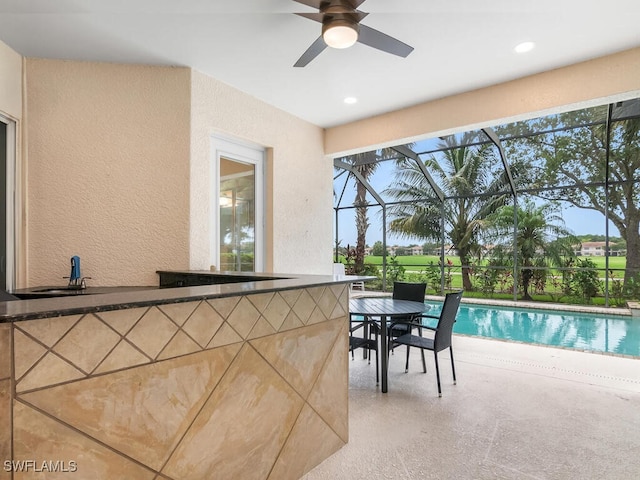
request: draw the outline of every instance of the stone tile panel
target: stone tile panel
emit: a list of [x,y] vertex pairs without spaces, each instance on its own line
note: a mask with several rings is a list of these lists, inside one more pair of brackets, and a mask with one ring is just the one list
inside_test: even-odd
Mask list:
[[132,345],[126,340],[123,339],[109,354],[97,368],[94,372],[95,374],[105,373],[113,371],[143,364],[150,362],[150,359]]
[[222,324],[225,320],[206,302],[201,302],[186,321],[183,326],[183,330],[202,348],[206,347]]
[[236,332],[244,339],[246,339],[260,316],[260,312],[255,307],[246,297],[242,297],[234,309],[227,318],[227,321]]
[[171,304],[161,305],[158,308],[162,311],[178,325],[182,326],[195,310],[200,305],[205,302],[187,302],[185,303],[175,303]]
[[158,471],[189,427],[239,350],[240,344],[186,356],[170,361],[156,363],[29,393],[22,395],[22,400],[48,413],[93,438]]
[[54,346],[53,350],[83,372],[90,373],[94,370],[119,342],[121,338],[121,336],[93,315],[85,315],[81,320],[76,323],[58,343]]
[[102,319],[107,324],[123,336],[127,334],[130,330],[144,315],[149,309],[148,307],[140,307],[142,308],[137,308],[100,312],[96,313],[95,315]]
[[348,349],[348,325],[343,322],[341,333],[338,335],[318,378],[307,400],[309,404],[314,410],[332,429],[341,439],[344,443],[348,443],[348,385],[349,365],[348,360],[349,356]]
[[216,478],[226,479],[235,478],[246,480],[266,478],[289,434],[302,408],[303,400],[264,360],[253,348],[245,344],[242,350],[163,470],[170,477],[183,480],[210,479],[214,471]]
[[20,329],[15,329],[14,334],[14,354],[15,378],[18,380],[41,359],[45,356],[48,351],[47,348],[24,333]]
[[275,465],[268,478],[269,480],[296,479],[302,476],[346,444],[308,405],[305,405]]
[[325,362],[338,334],[342,332],[341,326],[342,322],[336,320],[310,326],[302,330],[293,330],[284,332],[268,337],[256,339],[250,342],[256,349],[285,380],[290,383],[302,397],[306,399]]
[[67,480],[71,478],[99,480],[127,479],[153,480],[155,473],[135,462],[120,455],[88,437],[46,416],[24,404],[17,402],[14,408],[14,460],[34,460],[42,469],[42,462],[59,462],[60,467],[70,468],[72,460],[76,465],[76,471],[40,472],[14,472],[13,480],[31,480],[35,479],[52,480]]
[[160,352],[175,334],[178,328],[169,318],[156,307],[151,307],[135,326],[131,330],[125,337],[143,352],[154,360]]
[[11,324],[0,324],[0,380],[11,376]]
[[29,334],[50,348],[57,343],[72,327],[83,315],[73,315],[67,316],[17,322],[13,325]]
[[85,373],[79,370],[63,359],[50,351],[17,383],[16,388],[17,392],[22,392],[37,388],[48,386],[79,379],[84,377]]

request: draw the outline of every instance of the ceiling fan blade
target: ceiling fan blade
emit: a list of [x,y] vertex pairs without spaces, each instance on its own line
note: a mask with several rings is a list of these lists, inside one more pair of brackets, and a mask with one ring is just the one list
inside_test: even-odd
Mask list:
[[321,35],[312,44],[303,54],[294,65],[294,67],[304,67],[309,63],[323,51],[327,46]]
[[[322,3],[328,3],[328,1],[326,0],[294,0],[295,2],[303,4],[313,8],[320,9]],[[350,0],[351,5],[352,4],[354,9],[359,7],[366,0]]]
[[359,30],[358,42],[362,43],[371,47],[402,57],[407,57],[414,49],[414,48],[394,38],[379,31],[361,24],[359,26]]
[[[322,24],[325,17],[329,17],[332,15],[328,15],[320,13],[295,13],[296,15],[316,21]],[[350,17],[355,19],[359,23],[369,14],[364,12],[358,11],[357,10],[349,14]]]
[[320,4],[322,0],[294,0],[295,2],[303,4],[313,8],[319,9],[320,8]]
[[313,20],[322,23],[323,19],[323,14],[319,13],[295,13],[296,15]]

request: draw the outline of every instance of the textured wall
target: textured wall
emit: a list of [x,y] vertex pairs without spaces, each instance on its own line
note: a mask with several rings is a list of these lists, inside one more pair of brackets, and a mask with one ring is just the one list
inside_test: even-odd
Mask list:
[[[161,478],[174,479],[297,479],[348,442],[348,286],[341,284],[327,286],[53,318],[14,323],[16,400],[13,411],[13,458],[18,461],[35,460],[37,464],[59,461],[72,468],[71,461],[76,462],[78,478],[97,480]],[[0,349],[0,454],[10,460],[8,401],[3,401],[3,367],[11,358]],[[14,478],[69,478],[70,473],[39,475],[32,471]],[[10,325],[0,325],[0,346],[8,342]]]
[[269,148],[267,196],[271,198],[266,220],[268,241],[273,246],[268,255],[266,270],[283,273],[313,273],[330,274],[333,230],[332,195],[333,162],[323,155],[323,130],[288,114],[198,72],[193,72],[192,95],[191,232],[191,268],[208,269],[210,264],[210,237],[209,226],[211,135],[217,133]]
[[113,285],[157,285],[156,269],[183,269],[189,267],[189,201],[190,69],[35,59],[26,59],[27,170],[28,278],[28,285],[58,285],[64,282],[61,277],[70,273],[69,258],[73,255],[81,256],[82,274],[93,277],[89,284],[104,286]]
[[496,125],[500,123],[534,117],[540,114],[568,110],[568,106],[574,109],[601,104],[609,99],[613,101],[640,97],[640,47],[631,50],[489,87],[459,94],[327,130],[325,147],[326,153],[338,156],[350,152],[370,150],[372,146],[389,146],[413,141],[422,138],[439,136],[470,129]]

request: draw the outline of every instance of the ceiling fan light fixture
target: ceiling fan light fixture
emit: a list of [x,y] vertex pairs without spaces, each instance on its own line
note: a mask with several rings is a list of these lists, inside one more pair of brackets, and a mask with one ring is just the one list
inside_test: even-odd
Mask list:
[[331,21],[323,24],[322,33],[323,39],[328,46],[333,48],[342,49],[350,47],[358,41],[358,30],[357,23],[344,19],[335,19]]

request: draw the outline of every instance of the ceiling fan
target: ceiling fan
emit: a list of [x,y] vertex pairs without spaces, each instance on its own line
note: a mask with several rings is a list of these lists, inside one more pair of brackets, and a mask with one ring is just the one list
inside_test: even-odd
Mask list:
[[356,9],[366,0],[293,0],[299,3],[318,9],[318,13],[297,13],[297,15],[322,23],[322,34],[303,54],[294,65],[294,67],[304,67],[322,52],[328,46],[335,48],[346,48],[358,42],[388,53],[403,57],[407,57],[414,49],[410,46],[381,32],[360,23],[368,14]]

